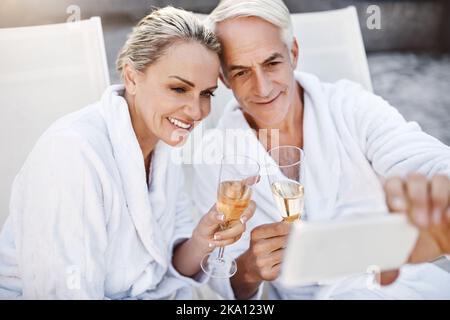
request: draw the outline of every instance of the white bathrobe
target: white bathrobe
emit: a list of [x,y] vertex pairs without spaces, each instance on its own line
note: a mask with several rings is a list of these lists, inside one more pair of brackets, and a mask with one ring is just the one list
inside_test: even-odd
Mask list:
[[191,237],[192,227],[189,201],[182,189],[182,169],[169,160],[172,152],[178,151],[159,141],[153,154],[149,179],[151,187],[147,187],[143,157],[131,123],[127,103],[121,95],[124,86],[116,85],[107,89],[99,102],[58,120],[40,138],[14,181],[10,206],[10,213],[0,236],[0,298],[55,299],[142,299],[191,298],[192,288],[208,280],[201,276],[196,280],[181,276],[171,265],[172,248],[180,239]]
[[[415,122],[406,122],[400,114],[383,99],[366,91],[360,85],[344,80],[331,84],[322,82],[315,76],[304,73],[295,73],[296,79],[304,89],[304,142],[305,162],[303,183],[305,188],[305,219],[311,221],[334,219],[352,214],[387,212],[382,185],[382,178],[393,175],[404,175],[410,172],[421,172],[429,176],[439,173],[450,175],[450,148],[423,132]],[[287,290],[275,281],[270,283],[269,297],[278,299],[339,298],[450,298],[450,274],[431,264],[403,268],[399,281],[389,287],[368,289],[369,279],[364,275],[349,278],[331,286],[313,286]],[[233,135],[224,135],[224,129],[250,129],[236,100],[232,100],[227,106],[215,130],[207,133],[194,158],[194,203],[202,213],[215,202],[215,191],[217,187],[219,165],[201,162],[214,154],[218,160],[224,147],[226,153],[244,153],[262,163],[266,161],[267,153],[255,134],[242,134],[237,141]],[[225,252],[236,258],[249,247],[249,233],[255,226],[280,221],[281,217],[274,203],[267,178],[263,176],[259,184],[254,187],[254,199],[257,205],[256,213],[248,223],[247,231],[239,242],[227,248]],[[211,285],[225,297],[234,298],[229,282],[211,279]]]

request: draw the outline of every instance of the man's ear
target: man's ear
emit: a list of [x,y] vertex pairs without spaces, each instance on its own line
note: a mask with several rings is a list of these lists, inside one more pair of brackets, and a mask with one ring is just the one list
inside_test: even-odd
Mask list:
[[291,63],[294,70],[297,68],[298,59],[299,51],[298,43],[296,38],[294,37],[293,36],[292,44],[290,52],[291,56]]
[[230,86],[228,81],[226,77],[223,73],[222,68],[219,73],[219,77],[223,84],[229,89],[230,89]]
[[137,83],[137,76],[138,76],[137,72],[130,64],[126,63],[123,70],[124,85],[128,94],[135,95],[136,91]]

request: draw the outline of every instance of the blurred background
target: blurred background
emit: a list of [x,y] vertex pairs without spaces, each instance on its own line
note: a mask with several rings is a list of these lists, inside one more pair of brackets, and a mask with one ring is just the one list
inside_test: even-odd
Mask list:
[[[425,131],[450,145],[450,1],[442,0],[380,0],[376,1],[342,0],[284,0],[292,13],[310,12],[342,8],[353,5],[357,8],[375,94],[381,95],[393,105],[409,120],[417,121]],[[119,77],[115,70],[115,59],[133,25],[150,11],[152,6],[160,7],[170,5],[201,13],[209,13],[217,4],[219,0],[157,0],[153,1],[145,0],[21,0],[1,0],[0,5],[0,28],[48,24],[66,22],[70,14],[66,9],[72,5],[77,5],[80,9],[81,20],[94,16],[100,16],[102,20],[111,83],[119,82]],[[381,29],[369,29],[367,25],[369,14],[367,10],[372,4],[380,7]],[[298,39],[301,47],[302,40]]]

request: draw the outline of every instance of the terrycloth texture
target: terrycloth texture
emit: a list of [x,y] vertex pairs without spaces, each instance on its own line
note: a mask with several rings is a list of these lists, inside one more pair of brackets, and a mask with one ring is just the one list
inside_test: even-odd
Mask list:
[[[383,177],[394,175],[405,175],[410,172],[421,172],[430,176],[440,172],[450,176],[450,149],[436,139],[424,133],[416,123],[406,122],[400,114],[383,99],[364,90],[361,86],[345,80],[341,80],[334,84],[323,83],[315,76],[303,73],[296,73],[296,79],[304,89],[304,141],[305,163],[303,184],[305,188],[305,218],[309,221],[335,219],[352,214],[375,213],[387,212],[382,185]],[[250,129],[237,102],[233,99],[227,107],[218,125],[217,129],[205,135],[202,148],[198,148],[194,165],[194,202],[198,210],[202,212],[214,203],[218,177],[219,166],[199,162],[201,152],[210,151],[213,147],[220,148],[219,133],[227,129]],[[247,231],[238,243],[225,249],[227,253],[236,257],[249,247],[249,231],[256,226],[282,220],[273,201],[267,177],[263,177],[258,185],[254,187],[254,199],[257,205],[257,210],[253,218],[248,222]],[[426,265],[416,269],[430,274],[425,284],[418,279],[402,293],[402,298],[414,297],[418,291],[425,297],[439,296],[443,293],[433,289],[434,284],[445,285],[448,289],[446,293],[450,299],[450,274],[437,272],[434,266]],[[240,152],[265,164],[267,153],[254,134],[242,134],[239,139],[240,147],[235,148],[236,139],[228,134],[222,139],[225,153]],[[289,290],[282,288],[275,280],[271,285],[269,293],[270,298],[293,299],[313,298],[317,292],[318,286]],[[220,281],[212,279],[211,284],[226,297],[234,298],[228,281]],[[396,285],[401,286],[402,278]],[[386,294],[389,298],[389,292],[382,289]]]
[[8,298],[83,299],[134,299],[191,298],[191,285],[199,285],[198,281],[180,276],[171,265],[172,248],[178,241],[191,235],[192,225],[188,199],[182,191],[182,169],[169,160],[172,152],[179,152],[161,142],[157,144],[152,159],[149,188],[147,187],[143,157],[132,126],[127,104],[122,96],[123,86],[111,86],[105,92],[100,102],[62,118],[50,127],[39,140],[14,182],[9,216],[0,236],[0,297]]
[[449,287],[450,285],[449,273],[434,265],[430,264],[422,264],[420,265],[409,265],[402,268],[400,281],[396,281],[392,284],[388,286],[382,287],[376,284],[373,275],[357,275],[345,278],[335,283],[328,286],[322,286],[315,296],[316,299],[356,300],[392,299],[396,300],[403,299],[419,300],[417,299],[450,299]]

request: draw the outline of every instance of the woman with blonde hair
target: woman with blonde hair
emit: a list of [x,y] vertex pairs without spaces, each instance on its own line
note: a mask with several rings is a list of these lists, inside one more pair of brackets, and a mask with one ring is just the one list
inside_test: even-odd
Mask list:
[[173,160],[176,147],[210,111],[210,101],[217,84],[219,69],[219,44],[215,36],[192,13],[169,7],[152,12],[138,23],[119,54],[117,65],[124,84],[111,86],[104,93],[100,101],[55,122],[40,138],[14,181],[9,216],[0,236],[0,298],[51,299],[141,299],[190,298],[192,286],[203,284],[208,278],[201,273],[200,264],[202,258],[216,247],[234,243],[245,229],[245,222],[254,212],[253,202],[245,211],[243,218],[226,231],[218,231],[223,218],[213,206],[194,227],[190,217],[189,200],[182,190],[181,169]]

